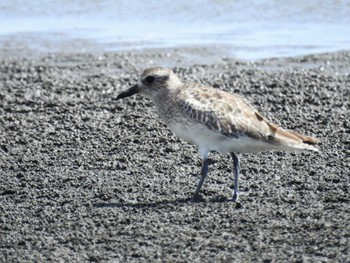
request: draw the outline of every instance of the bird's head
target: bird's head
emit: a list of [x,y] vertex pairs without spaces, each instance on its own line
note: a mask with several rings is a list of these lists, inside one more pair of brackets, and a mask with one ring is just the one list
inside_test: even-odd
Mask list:
[[167,92],[171,92],[171,90],[174,90],[183,83],[180,80],[173,72],[173,71],[167,68],[155,67],[145,69],[140,78],[137,84],[119,94],[116,99],[120,99],[131,96],[135,94],[139,93],[151,99],[155,99],[157,97],[161,96]]

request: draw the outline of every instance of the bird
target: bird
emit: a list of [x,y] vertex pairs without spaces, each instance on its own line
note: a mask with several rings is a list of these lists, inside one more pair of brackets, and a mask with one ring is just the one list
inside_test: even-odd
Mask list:
[[171,69],[162,67],[151,67],[144,70],[136,84],[128,89],[121,92],[115,99],[119,100],[139,93],[152,101],[156,108],[159,116],[172,132],[182,139],[197,146],[202,161],[201,174],[191,201],[196,202],[200,201],[200,191],[208,173],[208,154],[213,151],[229,155],[233,158],[234,170],[234,187],[231,200],[238,203],[239,191],[239,159],[236,153],[254,153],[271,150],[294,151],[301,151],[305,150],[320,151],[316,146],[320,141],[316,138],[300,134],[294,131],[286,130],[266,118],[258,111],[244,98],[236,94],[226,92],[220,89],[197,83],[183,83]]

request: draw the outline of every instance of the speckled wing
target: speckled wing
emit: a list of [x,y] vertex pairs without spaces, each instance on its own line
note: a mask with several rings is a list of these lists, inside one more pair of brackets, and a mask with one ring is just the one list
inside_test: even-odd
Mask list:
[[271,128],[268,123],[264,122],[264,119],[259,112],[258,112],[241,97],[213,88],[198,84],[185,84],[183,88],[177,93],[177,101],[184,114],[196,121],[203,124],[209,129],[222,134],[228,137],[237,138],[241,136],[247,136],[255,139],[264,140],[268,140],[272,133]]
[[293,131],[288,131],[271,122],[264,117],[252,106],[244,99],[239,96],[206,86],[198,84],[184,84],[183,88],[180,88],[176,96],[176,100],[183,114],[195,121],[201,123],[211,130],[222,134],[231,138],[237,138],[244,136],[276,145],[283,145],[295,149],[306,149],[318,151],[319,150],[311,145],[319,143],[318,139],[300,134]]

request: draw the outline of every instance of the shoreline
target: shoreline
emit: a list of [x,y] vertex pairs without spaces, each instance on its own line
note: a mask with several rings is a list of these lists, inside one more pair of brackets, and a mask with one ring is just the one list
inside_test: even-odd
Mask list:
[[[20,60],[25,60],[32,61],[36,63],[40,61],[49,63],[70,64],[78,63],[84,60],[96,60],[97,63],[110,60],[122,60],[121,64],[130,66],[138,75],[145,67],[159,66],[173,68],[188,68],[192,66],[203,65],[211,66],[215,65],[216,69],[225,69],[230,66],[251,69],[257,69],[265,71],[292,70],[295,68],[308,70],[313,69],[317,69],[326,74],[339,74],[343,75],[350,74],[350,70],[347,65],[349,58],[350,50],[343,50],[335,52],[329,52],[288,57],[273,57],[254,60],[246,60],[230,56],[226,50],[218,47],[206,46],[207,47],[165,48],[151,48],[136,50],[130,50],[114,52],[96,48],[94,52],[81,51],[79,52],[43,52],[35,51],[31,49],[8,48],[0,48],[0,60]],[[119,70],[122,71],[119,65]]]
[[[135,44],[129,43],[118,44],[114,43],[98,43],[88,39],[59,39],[59,35],[53,37],[51,40],[47,37],[39,35],[23,34],[24,35],[0,36],[0,59],[8,57],[25,58],[25,57],[38,58],[52,55],[67,56],[65,55],[88,54],[95,56],[106,54],[119,54],[146,55],[149,53],[156,57],[159,54],[178,54],[181,56],[176,58],[193,64],[220,63],[222,58],[226,58],[244,62],[259,62],[269,60],[279,60],[298,59],[316,57],[321,57],[328,54],[335,54],[350,51],[348,50],[339,50],[321,51],[316,53],[303,51],[298,55],[287,55],[271,56],[253,57],[249,54],[247,58],[234,55],[236,49],[239,55],[240,47],[235,47],[228,44],[189,45],[182,45],[174,47],[158,47],[154,48],[145,46],[135,47]],[[186,56],[190,57],[187,60]]]

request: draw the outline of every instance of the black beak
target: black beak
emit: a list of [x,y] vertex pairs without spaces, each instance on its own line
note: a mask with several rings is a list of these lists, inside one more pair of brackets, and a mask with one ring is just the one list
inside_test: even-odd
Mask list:
[[116,100],[117,100],[127,97],[131,96],[139,92],[140,89],[139,88],[137,84],[128,89],[120,93],[116,98]]

